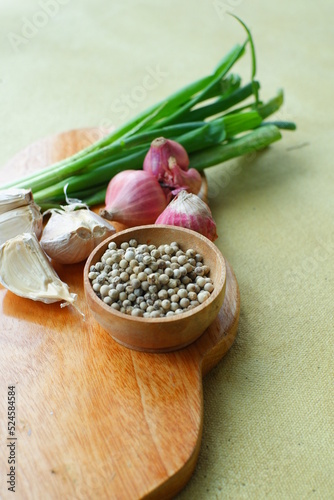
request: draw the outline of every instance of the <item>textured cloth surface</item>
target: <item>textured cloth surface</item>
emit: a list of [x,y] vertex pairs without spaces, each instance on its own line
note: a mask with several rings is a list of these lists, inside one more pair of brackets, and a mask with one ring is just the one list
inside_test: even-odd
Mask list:
[[[269,98],[282,86],[285,91],[285,103],[277,118],[297,121],[298,131],[283,133],[284,139],[263,152],[207,170],[211,207],[217,223],[219,238],[216,243],[233,267],[239,282],[242,304],[238,337],[230,352],[204,380],[204,432],[199,460],[193,478],[177,498],[183,499],[334,498],[333,412],[333,344],[334,250],[333,87],[334,83],[333,32],[334,3],[326,1],[208,1],[98,0],[0,0],[1,31],[0,110],[1,136],[0,165],[29,143],[46,135],[85,126],[118,124],[187,83],[210,72],[231,47],[245,39],[244,31],[226,12],[231,12],[241,17],[250,27],[255,40],[263,99]],[[237,67],[247,81],[250,74],[249,51]]]

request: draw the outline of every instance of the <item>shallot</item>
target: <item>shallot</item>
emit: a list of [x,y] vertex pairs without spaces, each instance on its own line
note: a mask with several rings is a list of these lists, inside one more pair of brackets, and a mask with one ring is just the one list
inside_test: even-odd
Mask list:
[[110,220],[120,222],[130,227],[139,225],[152,224],[160,214],[167,207],[167,199],[164,192],[157,179],[151,173],[141,170],[126,170],[113,177],[108,186],[105,199],[106,208],[100,211],[100,215]]
[[203,235],[212,241],[213,241],[218,237],[216,231],[216,224],[212,216],[211,210],[207,204],[196,195],[182,190],[169,204],[156,220],[154,224],[162,224],[179,226],[193,230]]

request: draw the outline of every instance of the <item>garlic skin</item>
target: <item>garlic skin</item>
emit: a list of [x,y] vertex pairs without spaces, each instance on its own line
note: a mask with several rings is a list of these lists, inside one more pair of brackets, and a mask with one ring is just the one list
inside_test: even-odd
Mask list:
[[38,239],[40,238],[43,227],[43,217],[40,209],[37,204],[33,201],[33,196],[30,189],[8,189],[10,190],[0,191],[0,245],[4,243],[7,240],[14,237],[19,234],[26,232],[35,233]]
[[51,266],[49,261],[42,249],[35,235],[30,233],[24,233],[6,241],[0,248],[0,283],[6,288],[18,296],[36,301],[41,301],[47,304],[62,301],[66,304],[73,304],[78,295],[69,292],[69,286],[61,281]]
[[71,205],[63,207],[63,210],[57,209],[51,210],[51,216],[44,229],[40,243],[44,251],[49,257],[57,262],[64,264],[73,264],[78,263],[86,259],[95,247],[105,239],[115,233],[115,228],[101,217],[88,209],[82,208],[78,210],[73,210]]
[[141,170],[125,170],[112,178],[107,188],[105,201],[106,207],[100,211],[100,215],[110,220],[120,222],[129,227],[141,225],[152,224],[167,205],[167,199],[163,190],[155,176],[148,172]]
[[216,225],[210,209],[207,204],[196,195],[182,190],[169,204],[156,220],[154,224],[161,224],[178,226],[194,230],[213,241],[218,237],[216,231]]

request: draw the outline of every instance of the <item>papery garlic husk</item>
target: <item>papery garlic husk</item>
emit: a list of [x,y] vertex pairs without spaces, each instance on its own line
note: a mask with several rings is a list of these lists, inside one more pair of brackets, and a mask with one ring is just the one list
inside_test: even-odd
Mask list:
[[189,162],[189,158],[187,152],[183,146],[175,141],[162,137],[158,137],[152,141],[150,148],[144,159],[143,166],[143,170],[152,173],[157,179],[159,181],[163,182],[165,179],[166,171],[168,171],[168,161],[170,157],[174,157],[180,168],[185,171],[188,170]]
[[52,267],[46,255],[43,251],[35,235],[30,233],[24,233],[6,241],[0,248],[0,283],[6,288],[18,296],[30,299],[36,301],[41,301],[47,304],[62,301],[66,304],[73,304],[78,295],[69,292],[69,288],[67,284],[62,282]]
[[161,224],[178,226],[194,230],[213,241],[218,237],[216,231],[216,225],[210,209],[208,205],[196,195],[182,190],[169,204],[156,220],[154,224]]
[[43,225],[43,217],[39,207],[33,202],[28,205],[13,209],[1,214],[0,217],[0,245],[9,239],[19,234],[30,232],[31,233],[35,233],[38,239],[39,239],[42,233]]
[[141,170],[125,170],[112,178],[107,188],[105,201],[106,207],[100,211],[100,215],[110,220],[120,222],[129,227],[141,225],[153,224],[157,217],[165,208],[168,202],[165,193],[157,180],[151,173]]
[[43,249],[51,259],[63,264],[72,264],[80,262],[86,259],[95,247],[105,239],[115,233],[115,229],[111,224],[95,213],[88,209],[84,208],[75,211],[75,206],[68,205],[58,209],[50,210],[51,216],[46,225],[40,242]]

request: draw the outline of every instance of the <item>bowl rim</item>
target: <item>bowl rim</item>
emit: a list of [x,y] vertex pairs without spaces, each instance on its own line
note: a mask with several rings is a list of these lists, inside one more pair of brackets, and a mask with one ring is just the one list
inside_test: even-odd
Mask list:
[[[173,323],[181,320],[186,319],[199,313],[210,305],[218,296],[225,287],[226,283],[226,264],[225,259],[218,247],[210,240],[206,237],[195,231],[183,227],[160,224],[153,224],[149,225],[134,226],[115,233],[104,240],[97,246],[93,250],[88,257],[86,261],[83,274],[84,288],[85,294],[89,294],[93,301],[106,312],[117,317],[134,323],[153,324],[164,324]],[[181,234],[185,232],[205,242],[217,256],[221,263],[223,270],[223,274],[219,282],[219,286],[215,287],[209,298],[201,304],[190,310],[173,316],[154,318],[147,318],[128,315],[113,309],[102,301],[93,290],[88,277],[89,269],[94,256],[99,252],[102,247],[106,246],[117,237],[136,231],[153,229],[157,228],[167,230],[178,230]]]

